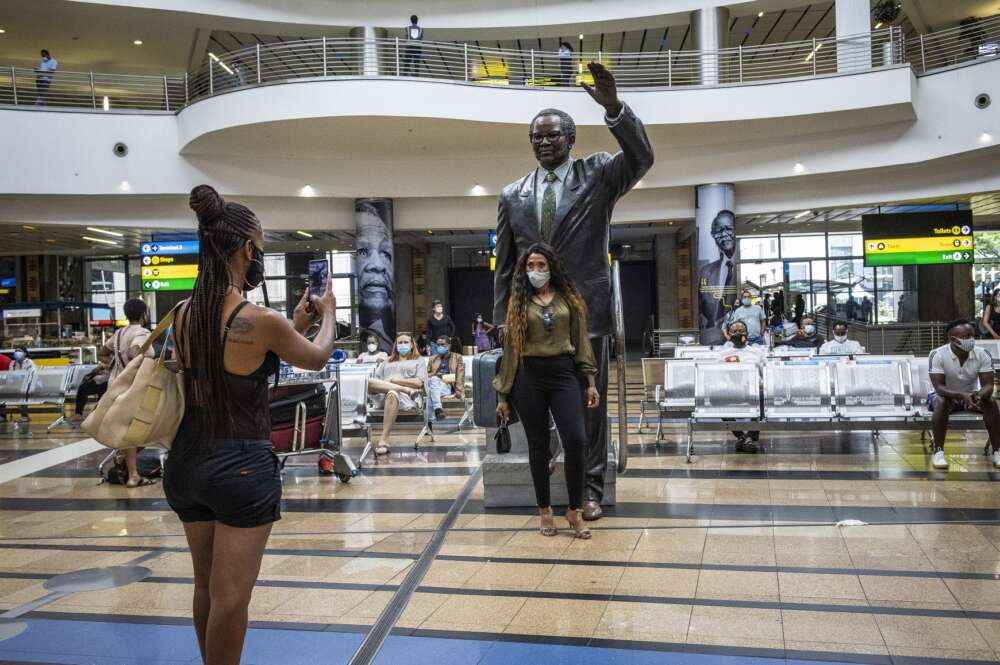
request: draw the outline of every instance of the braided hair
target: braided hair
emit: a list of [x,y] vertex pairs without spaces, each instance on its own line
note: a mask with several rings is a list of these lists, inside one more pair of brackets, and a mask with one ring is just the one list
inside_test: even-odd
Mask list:
[[200,244],[198,274],[186,312],[184,337],[187,344],[190,379],[188,403],[194,407],[196,421],[207,440],[220,435],[220,417],[223,431],[231,432],[234,426],[231,413],[229,392],[225,374],[221,319],[225,298],[233,286],[243,290],[244,284],[231,284],[230,263],[232,256],[260,232],[261,226],[254,213],[243,205],[227,202],[209,185],[199,185],[190,192],[189,205],[198,217],[198,237]]
[[550,273],[550,283],[556,292],[567,300],[578,316],[586,317],[587,307],[584,299],[568,274],[561,260],[550,245],[543,243],[534,243],[518,259],[512,279],[511,295],[509,299],[506,320],[513,352],[519,357],[522,353],[527,339],[528,325],[528,310],[534,290],[527,276],[527,263],[530,255],[539,254],[545,257],[549,265]]

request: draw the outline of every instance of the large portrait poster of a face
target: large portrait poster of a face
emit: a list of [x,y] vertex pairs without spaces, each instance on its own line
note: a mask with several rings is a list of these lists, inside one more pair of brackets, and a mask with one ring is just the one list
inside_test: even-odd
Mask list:
[[734,197],[734,187],[730,184],[713,184],[697,187],[696,222],[698,233],[698,252],[697,256],[699,328],[702,344],[721,344],[724,340],[722,327],[736,300],[738,287],[738,262],[735,232]]
[[356,230],[356,256],[354,266],[357,288],[359,311],[359,323],[362,340],[369,334],[376,335],[381,351],[391,352],[395,336],[394,297],[393,215],[391,199],[360,199],[355,202]]

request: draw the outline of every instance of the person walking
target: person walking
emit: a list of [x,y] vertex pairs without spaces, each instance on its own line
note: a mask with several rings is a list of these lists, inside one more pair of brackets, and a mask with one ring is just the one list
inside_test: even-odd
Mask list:
[[[326,367],[334,347],[336,305],[330,276],[322,297],[310,296],[307,288],[289,320],[275,310],[250,304],[244,294],[264,284],[264,237],[261,224],[250,208],[226,201],[213,188],[201,184],[193,189],[188,203],[198,216],[199,273],[190,298],[179,304],[173,327],[178,360],[183,367],[185,411],[164,469],[164,490],[168,502],[183,524],[192,559],[194,576],[193,619],[203,663],[210,665],[239,665],[248,624],[248,608],[272,525],[279,519],[282,488],[279,460],[272,450],[268,394],[269,378],[279,371],[279,359],[314,372]],[[303,335],[318,315],[321,324],[312,342]]]
[[497,415],[508,421],[514,407],[523,424],[529,447],[529,462],[540,518],[540,531],[543,536],[556,536],[550,493],[549,466],[551,459],[549,417],[550,411],[563,445],[565,475],[569,501],[566,518],[576,538],[589,539],[591,534],[583,519],[584,449],[588,444],[584,407],[593,410],[602,405],[596,383],[597,368],[588,335],[586,304],[552,247],[543,243],[535,243],[520,258],[515,268],[506,321],[508,329],[500,371],[493,384],[498,394]]

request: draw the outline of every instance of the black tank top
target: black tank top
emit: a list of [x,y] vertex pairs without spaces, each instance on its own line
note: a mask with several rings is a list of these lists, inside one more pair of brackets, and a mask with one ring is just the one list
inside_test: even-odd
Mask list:
[[[248,376],[224,372],[230,400],[231,421],[222,414],[209,414],[216,426],[215,438],[231,439],[270,439],[271,433],[268,386],[269,377],[276,374],[279,369],[279,357],[269,350],[262,364]],[[185,413],[176,437],[178,442],[191,443],[205,439],[204,433],[199,431],[198,425],[200,408],[192,403],[192,379],[196,369],[187,367],[184,372],[185,390]],[[221,347],[224,354],[230,328],[240,311],[249,303],[245,300],[233,310],[225,325]]]

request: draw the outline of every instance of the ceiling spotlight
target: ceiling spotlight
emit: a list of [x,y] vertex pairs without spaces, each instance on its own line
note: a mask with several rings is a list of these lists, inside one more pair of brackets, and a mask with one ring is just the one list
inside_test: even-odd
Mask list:
[[317,195],[314,189],[311,185],[305,184],[300,190],[300,195],[304,197],[313,197]]
[[85,228],[89,231],[106,235],[120,238],[125,237],[123,233],[107,230],[95,227],[89,227],[89,226]]
[[810,210],[805,210],[799,213],[800,214],[795,215],[793,219],[799,219],[806,216],[811,214],[813,212]]
[[486,192],[485,188],[481,185],[477,183],[472,187],[471,193],[475,196],[483,196]]
[[980,142],[984,143],[988,143],[992,142],[993,138],[991,134],[987,132],[983,132],[979,138]]
[[134,40],[133,43],[134,45],[139,46],[143,45],[143,41],[138,39],[136,40]]
[[127,192],[125,191],[130,191],[130,185],[128,181],[126,180],[122,180],[119,186],[120,191]]
[[119,244],[113,241],[97,238],[92,237],[84,235],[82,239],[95,243],[99,243],[116,246]]
[[295,232],[297,234],[304,237],[308,238],[312,238],[315,236],[305,231],[299,230]]
[[793,169],[795,173],[800,173],[804,172],[805,168],[803,164],[801,163],[796,163]]
[[760,11],[757,15],[758,18],[762,18],[763,17],[765,13],[764,11]]

